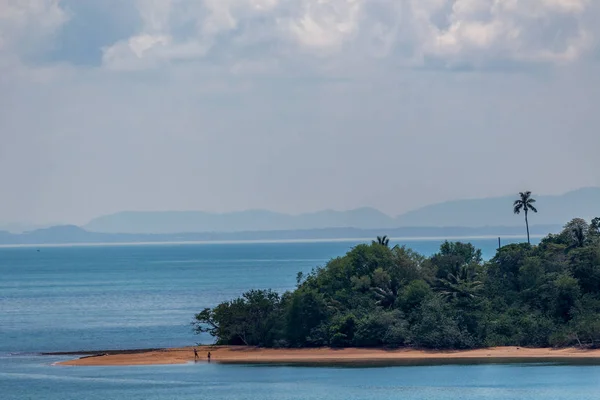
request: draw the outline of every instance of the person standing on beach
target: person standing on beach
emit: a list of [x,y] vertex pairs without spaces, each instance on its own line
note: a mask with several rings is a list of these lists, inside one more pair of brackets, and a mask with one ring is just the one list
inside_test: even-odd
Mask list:
[[211,353],[210,350],[207,354],[207,357],[209,364],[211,360]]
[[199,358],[199,356],[196,348],[194,348],[194,361],[197,361]]

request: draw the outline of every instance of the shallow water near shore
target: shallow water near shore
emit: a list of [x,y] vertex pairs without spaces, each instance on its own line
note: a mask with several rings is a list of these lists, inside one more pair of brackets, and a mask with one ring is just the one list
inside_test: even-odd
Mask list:
[[46,358],[42,364],[38,357],[20,357],[7,364],[1,361],[0,378],[3,399],[15,400],[28,399],[93,399],[125,399],[129,400],[146,399],[242,399],[322,399],[326,400],[367,399],[380,400],[401,398],[411,400],[439,399],[542,400],[567,399],[588,400],[597,399],[600,391],[600,367],[549,363],[461,365],[399,366],[373,368],[321,366],[317,368],[309,367],[199,364],[135,367],[56,367],[49,364],[65,358]]

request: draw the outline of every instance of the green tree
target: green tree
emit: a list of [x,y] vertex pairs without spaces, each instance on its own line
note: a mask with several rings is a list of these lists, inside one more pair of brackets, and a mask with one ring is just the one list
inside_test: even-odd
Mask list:
[[373,273],[371,281],[374,286],[371,288],[377,301],[377,304],[385,308],[392,308],[394,305],[398,294],[399,286],[398,281],[393,281],[388,273],[381,268],[377,268]]
[[356,318],[353,314],[348,314],[344,315],[335,315],[329,325],[328,340],[328,344],[332,347],[346,347],[352,344],[353,341],[357,323]]
[[404,287],[399,295],[398,304],[403,311],[408,314],[409,313],[413,314],[423,302],[433,297],[434,293],[430,286],[423,280],[414,280]]
[[378,310],[365,316],[365,317],[358,321],[357,327],[353,337],[353,345],[361,347],[377,347],[381,346],[398,347],[405,345],[409,334],[409,324],[404,318],[402,312],[398,310],[386,311]]
[[483,283],[477,279],[477,275],[472,266],[465,265],[460,267],[455,273],[448,273],[447,277],[438,279],[437,288],[441,296],[448,300],[464,300],[468,301],[476,299],[483,288]]
[[554,315],[562,319],[563,321],[567,321],[571,319],[571,315],[572,309],[575,305],[580,295],[581,290],[577,280],[569,275],[560,275],[552,284],[551,291],[552,289],[552,296],[554,304]]
[[568,243],[570,249],[576,248],[580,248],[584,246],[587,240],[590,233],[590,227],[584,219],[578,218],[573,219],[565,225],[561,234],[564,239],[566,243]]
[[293,346],[299,346],[306,345],[313,332],[327,317],[327,307],[323,296],[315,291],[307,288],[302,288],[292,293],[286,306],[285,317],[286,326],[285,331],[286,341]]
[[530,245],[530,237],[528,219],[528,215],[529,211],[536,213],[538,212],[536,208],[533,204],[537,201],[531,197],[532,192],[531,194],[530,190],[525,192],[520,192],[519,194],[520,198],[514,201],[513,206],[513,210],[515,214],[520,214],[522,210],[525,214],[525,218],[527,233],[527,240]]
[[206,308],[195,316],[194,327],[196,333],[208,333],[217,339],[217,344],[240,345],[271,345],[276,334],[275,329],[280,316],[280,298],[278,294],[270,290],[252,290],[243,294],[242,297],[229,302],[222,303],[213,309]]
[[586,235],[585,231],[582,226],[578,226],[574,228],[573,229],[574,247],[583,247],[586,239]]
[[440,252],[433,255],[430,260],[437,269],[436,273],[437,277],[443,279],[447,278],[448,274],[458,274],[461,268],[468,265],[474,268],[481,265],[482,261],[482,255],[481,250],[477,249],[470,243],[454,242],[445,241],[440,247]]
[[592,219],[590,226],[590,234],[595,235],[600,235],[600,217],[595,217],[597,218]]
[[455,317],[452,309],[438,297],[434,297],[421,305],[419,314],[419,318],[411,328],[411,341],[419,347],[423,347],[437,349],[460,348],[469,348],[474,346],[474,339],[466,332],[462,331]]
[[472,244],[445,242],[440,247],[440,251],[429,258],[401,246],[390,248],[379,242],[357,245],[344,256],[335,259],[305,275],[298,274],[295,289],[280,296],[272,291],[252,291],[197,314],[194,323],[197,333],[206,332],[214,336],[219,344],[278,347],[345,346],[409,346],[450,349],[500,345],[521,346],[600,346],[600,234],[593,232],[600,220],[592,221],[590,227],[582,219],[573,219],[559,235],[549,235],[536,246],[523,242],[502,247],[491,260],[484,262],[480,252]]
[[587,293],[600,293],[600,246],[590,246],[586,247],[575,249],[569,253],[570,261],[570,268],[575,278],[577,279],[582,290]]

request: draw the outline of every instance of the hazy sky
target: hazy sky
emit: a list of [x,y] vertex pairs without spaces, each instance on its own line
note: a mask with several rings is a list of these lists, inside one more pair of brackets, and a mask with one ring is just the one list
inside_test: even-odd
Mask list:
[[0,221],[57,222],[82,223],[95,216],[123,210],[189,210],[226,211],[261,208],[294,213],[328,208],[341,209],[372,206],[394,215],[421,205],[454,198],[502,195],[526,189],[545,194],[560,193],[577,187],[600,185],[600,0],[0,0]]

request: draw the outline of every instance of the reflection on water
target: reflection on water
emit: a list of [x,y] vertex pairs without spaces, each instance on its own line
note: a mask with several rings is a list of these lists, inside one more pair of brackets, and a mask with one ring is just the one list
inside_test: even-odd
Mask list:
[[378,360],[371,361],[367,360],[356,361],[348,360],[330,360],[323,362],[314,362],[274,363],[255,361],[257,362],[247,363],[240,361],[231,361],[221,362],[222,364],[241,365],[250,365],[258,367],[270,367],[275,366],[325,368],[362,368],[405,367],[442,366],[461,366],[494,365],[536,366],[600,366],[600,359],[596,358],[587,358],[583,357],[575,358],[566,358],[562,357],[548,358],[529,358],[527,359],[510,357],[452,359],[444,358],[412,359]]

